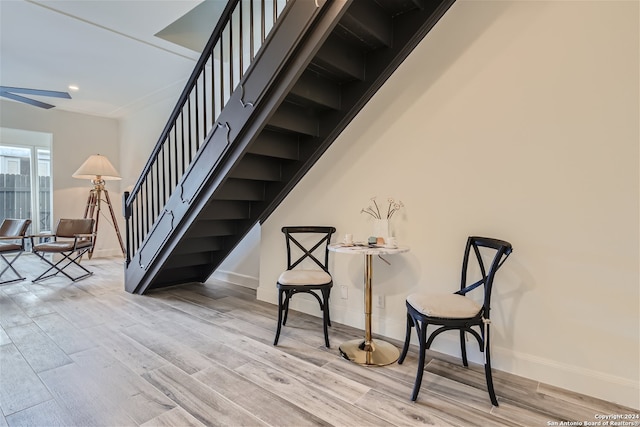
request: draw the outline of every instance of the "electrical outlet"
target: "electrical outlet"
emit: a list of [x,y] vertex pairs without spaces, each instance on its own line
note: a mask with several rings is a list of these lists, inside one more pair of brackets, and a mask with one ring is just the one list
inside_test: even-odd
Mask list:
[[375,299],[377,308],[385,308],[385,299],[384,295],[376,295]]
[[341,297],[343,299],[348,299],[348,290],[347,286],[343,285],[340,287]]

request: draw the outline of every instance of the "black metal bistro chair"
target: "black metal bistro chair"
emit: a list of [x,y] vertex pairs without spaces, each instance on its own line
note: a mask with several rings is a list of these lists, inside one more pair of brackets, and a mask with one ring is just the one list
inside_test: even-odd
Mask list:
[[[4,267],[0,273],[0,284],[5,284],[17,282],[26,279],[15,268],[13,264],[16,262],[20,255],[24,252],[25,248],[26,231],[31,223],[31,219],[4,219],[0,227],[0,257],[3,263]],[[11,271],[15,277],[2,279],[7,270]],[[7,259],[5,255],[14,255],[11,260]]]
[[[78,262],[82,256],[93,248],[95,238],[94,229],[94,219],[88,218],[86,219],[60,219],[58,223],[54,234],[44,234],[33,236],[32,237],[33,252],[41,258],[45,262],[51,266],[48,269],[32,281],[34,282],[41,281],[55,276],[60,273],[74,282],[85,278],[93,274]],[[65,271],[69,266],[74,266],[84,271],[78,276],[72,276]],[[46,254],[59,254],[63,257],[55,263],[46,258]],[[36,244],[33,240],[35,238],[47,238],[52,240],[42,243]],[[54,272],[49,274],[51,270],[55,270]]]
[[[408,351],[412,327],[416,328],[419,344],[419,355],[417,373],[411,398],[412,402],[416,400],[420,389],[424,370],[425,352],[430,346],[436,336],[445,331],[459,330],[463,365],[468,366],[465,341],[465,332],[469,333],[477,339],[480,349],[484,354],[484,366],[488,392],[493,405],[498,406],[492,379],[490,351],[490,307],[492,286],[497,271],[512,252],[512,245],[505,241],[489,238],[472,236],[468,238],[464,254],[460,290],[454,293],[412,293],[406,298],[407,313],[407,324],[405,342],[398,363],[403,363]],[[477,288],[482,289],[484,293],[481,304],[466,295]],[[472,251],[479,267],[474,270],[470,261]],[[427,325],[440,326],[427,336]],[[479,280],[472,282],[471,275],[479,275]],[[473,329],[477,327],[479,332]]]
[[[329,308],[329,302],[330,292],[333,284],[331,275],[328,270],[328,259],[329,253],[328,248],[332,234],[336,232],[335,227],[325,226],[300,226],[296,227],[283,227],[282,231],[285,235],[287,254],[287,270],[280,275],[277,282],[278,294],[278,324],[274,344],[277,345],[281,330],[281,326],[286,324],[290,300],[292,296],[298,293],[308,293],[314,296],[318,302],[323,314],[323,323],[325,343],[326,347],[330,347],[328,335],[328,326],[331,326]],[[309,269],[306,265],[302,264],[305,260],[312,261],[313,269]]]

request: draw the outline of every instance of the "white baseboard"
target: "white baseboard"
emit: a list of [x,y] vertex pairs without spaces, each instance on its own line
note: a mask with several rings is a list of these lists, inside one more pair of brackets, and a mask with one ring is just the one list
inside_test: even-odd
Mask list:
[[121,250],[116,248],[112,248],[114,249],[95,249],[92,255],[92,258],[98,258],[119,257],[117,256],[123,257],[124,261],[124,257]]
[[259,278],[254,277],[240,274],[229,271],[222,271],[216,270],[210,278],[228,283],[245,287],[253,289],[257,289],[259,284]]
[[[493,369],[524,377],[542,383],[640,410],[640,385],[636,379],[622,377],[515,351],[492,344],[492,365]],[[405,318],[390,320],[374,315],[372,319],[372,327],[375,334],[398,340],[403,341],[406,327]],[[364,314],[355,310],[338,306],[337,301],[331,312],[333,321],[358,328],[364,328]],[[460,358],[460,347],[458,339],[445,333],[439,336],[432,346],[432,350]],[[311,298],[307,300],[303,297],[291,301],[290,308],[320,317],[317,301]],[[277,304],[277,295],[274,284],[273,290],[258,286],[257,295],[259,300]],[[477,350],[477,345],[468,345],[468,358],[470,362],[483,364],[483,353]],[[476,343],[474,339],[470,344]]]
[[[510,360],[511,369],[508,371],[521,376],[525,376],[536,381],[626,406],[635,409],[640,409],[640,385],[637,379],[621,377],[532,355],[516,352],[509,349],[494,347],[491,355],[496,354],[495,360]],[[503,370],[499,365],[495,368]]]
[[[640,410],[640,384],[630,378],[625,378],[533,355],[515,351],[492,344],[491,352],[492,360],[492,367],[497,370],[527,378],[542,383]],[[450,336],[445,333],[439,336],[432,346],[433,350],[460,358],[460,345],[457,337]],[[476,340],[470,340],[468,347],[468,361],[480,364],[484,363],[483,354],[477,348]]]

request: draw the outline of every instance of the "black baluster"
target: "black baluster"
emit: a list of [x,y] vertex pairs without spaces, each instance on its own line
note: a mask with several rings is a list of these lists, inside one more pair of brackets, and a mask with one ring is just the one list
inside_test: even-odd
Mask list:
[[130,233],[131,215],[131,210],[130,205],[126,202],[130,194],[127,190],[123,194],[123,215],[125,219],[125,232],[126,256],[125,260],[127,267],[130,262],[130,241],[131,237]]

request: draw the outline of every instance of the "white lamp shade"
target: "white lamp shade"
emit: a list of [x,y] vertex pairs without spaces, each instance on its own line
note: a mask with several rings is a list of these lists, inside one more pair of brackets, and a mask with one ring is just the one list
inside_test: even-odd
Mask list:
[[96,178],[104,180],[120,180],[121,178],[117,171],[108,159],[104,156],[97,154],[89,157],[72,176],[72,177],[80,179],[96,179]]

